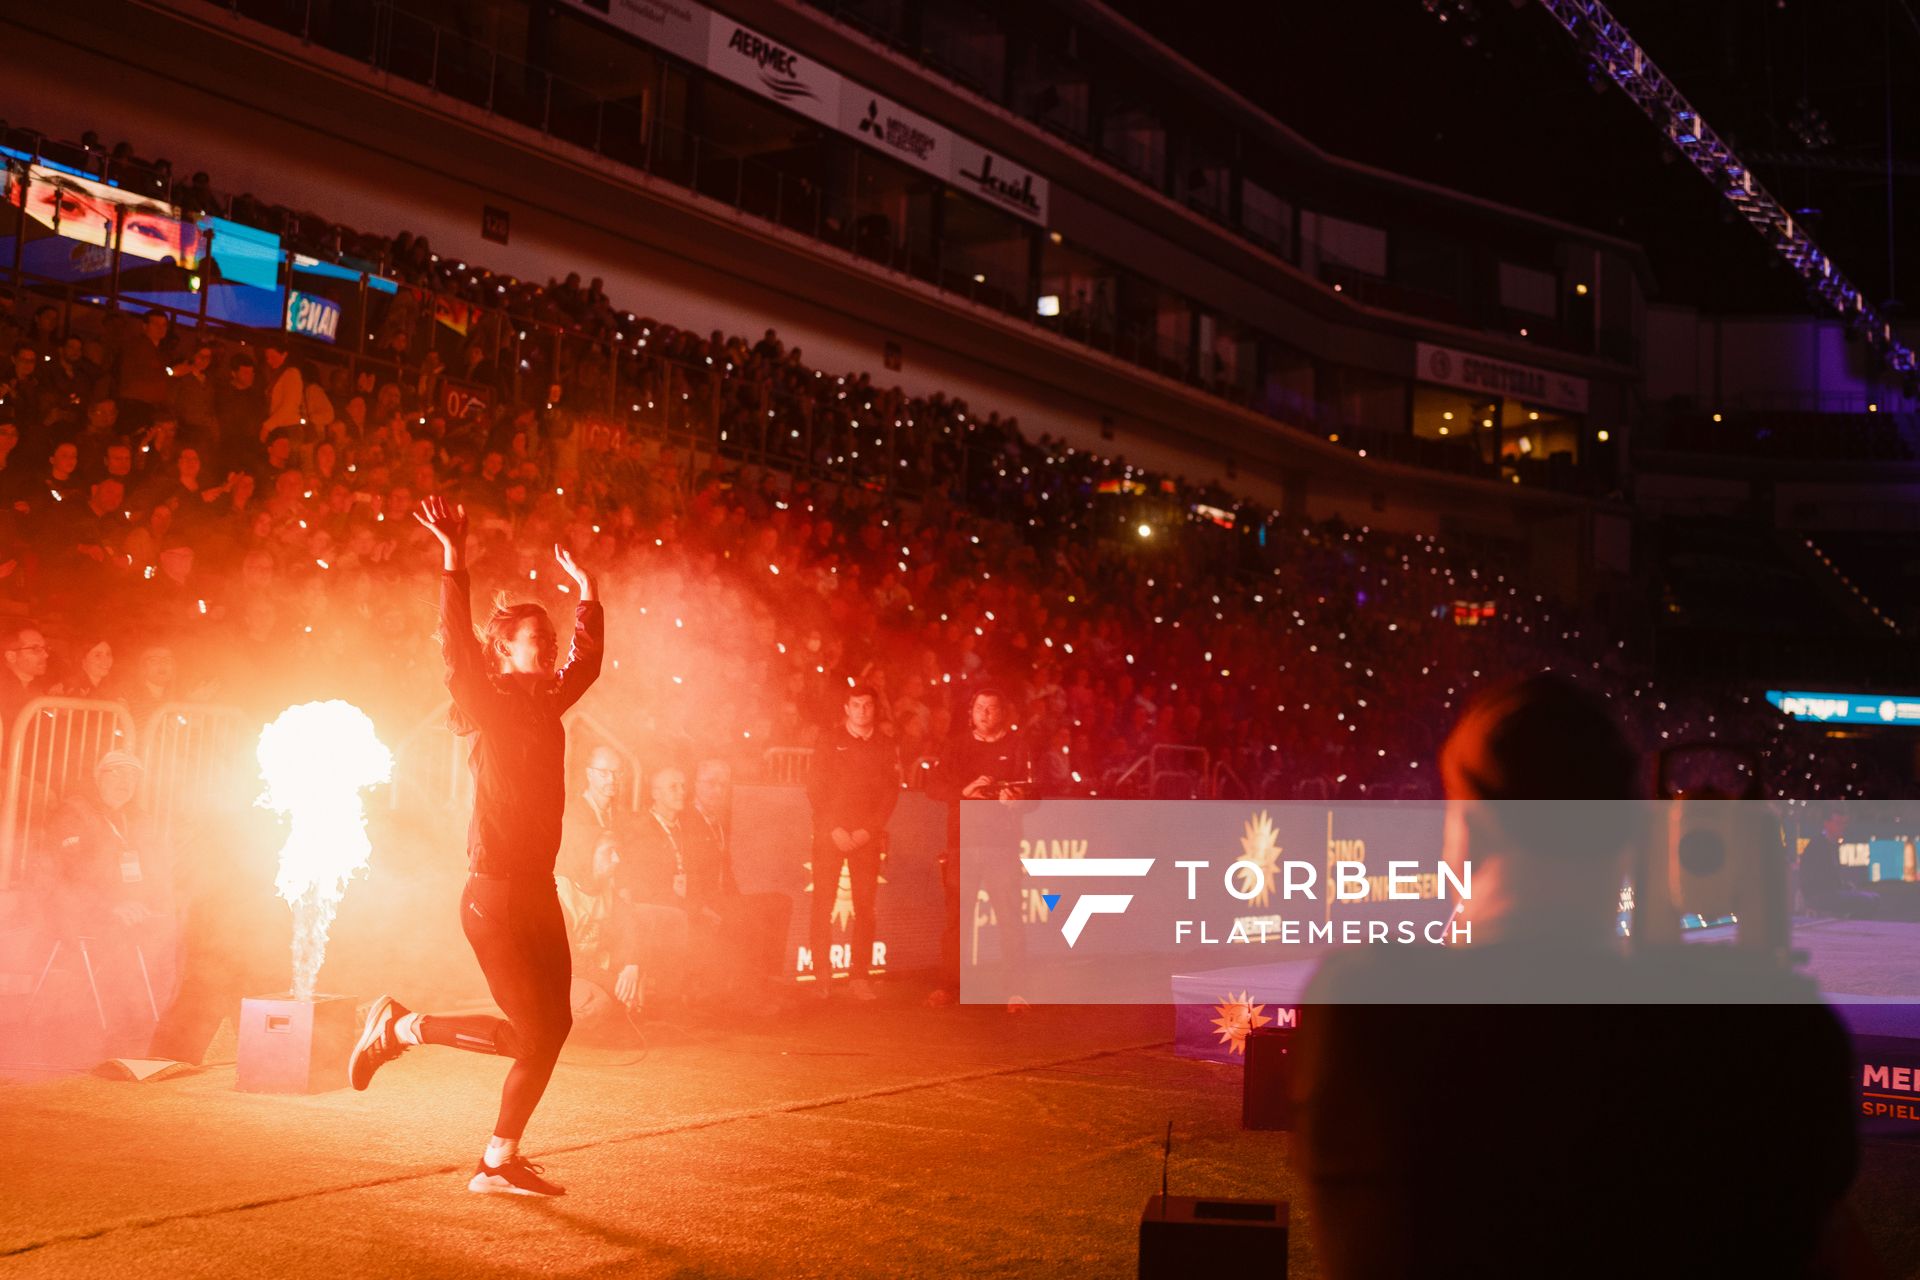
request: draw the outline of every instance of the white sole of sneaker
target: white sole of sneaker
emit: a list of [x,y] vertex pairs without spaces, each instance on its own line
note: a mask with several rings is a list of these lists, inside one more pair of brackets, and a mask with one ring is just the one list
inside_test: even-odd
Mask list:
[[545,1193],[516,1186],[505,1178],[495,1175],[477,1173],[469,1180],[468,1190],[475,1193],[510,1194],[528,1196],[540,1196]]
[[364,1091],[371,1078],[371,1071],[364,1081],[355,1079],[354,1071],[367,1047],[382,1034],[385,1024],[383,1016],[393,1004],[391,997],[381,996],[370,1008],[365,1026],[349,1058],[348,1067],[349,1085],[357,1091]]

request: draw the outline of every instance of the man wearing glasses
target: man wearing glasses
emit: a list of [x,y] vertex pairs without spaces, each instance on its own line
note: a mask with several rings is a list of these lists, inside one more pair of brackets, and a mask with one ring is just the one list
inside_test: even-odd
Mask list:
[[0,636],[0,657],[4,658],[7,675],[0,678],[0,737],[11,734],[21,711],[29,701],[41,695],[45,691],[49,648],[41,631],[31,622],[15,621]]
[[560,861],[561,874],[583,873],[590,867],[594,849],[603,836],[612,836],[617,844],[627,835],[632,816],[621,790],[627,779],[619,754],[603,745],[592,750],[586,763],[584,789],[570,796],[563,824],[564,840]]

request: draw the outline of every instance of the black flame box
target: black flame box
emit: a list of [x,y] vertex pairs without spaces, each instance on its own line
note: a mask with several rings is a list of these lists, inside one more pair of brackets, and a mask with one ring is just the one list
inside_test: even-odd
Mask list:
[[243,998],[238,1029],[237,1086],[240,1091],[309,1094],[341,1088],[348,1084],[348,1059],[360,1029],[357,1002],[350,997],[322,995],[301,999],[289,994]]
[[1140,1280],[1178,1280],[1205,1273],[1242,1277],[1267,1277],[1284,1280],[1288,1271],[1289,1203],[1263,1200],[1152,1195],[1141,1216],[1137,1275]]

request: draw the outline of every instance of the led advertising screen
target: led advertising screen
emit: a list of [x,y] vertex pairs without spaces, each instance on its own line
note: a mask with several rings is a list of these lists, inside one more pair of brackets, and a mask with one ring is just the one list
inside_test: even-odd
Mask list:
[[179,218],[174,207],[96,181],[43,166],[13,164],[7,168],[7,204],[22,215],[13,220],[15,233],[25,233],[21,256],[22,268],[33,274],[57,280],[79,281],[99,278],[112,272],[112,248],[139,262],[122,264],[122,270],[145,263],[171,264],[190,269],[198,264],[201,232],[196,224]]

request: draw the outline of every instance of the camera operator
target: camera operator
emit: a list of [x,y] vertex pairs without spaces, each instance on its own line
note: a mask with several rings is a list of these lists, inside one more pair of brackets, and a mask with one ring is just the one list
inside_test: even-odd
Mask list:
[[[969,701],[969,727],[950,738],[930,774],[928,796],[948,803],[947,839],[940,866],[946,901],[941,960],[942,985],[929,996],[930,1005],[948,1004],[958,999],[963,931],[971,934],[979,890],[984,886],[999,923],[1003,960],[1016,969],[1025,957],[1025,937],[1019,921],[1019,866],[1011,849],[1002,857],[985,856],[966,860],[972,866],[962,885],[962,801],[1017,802],[1034,797],[1032,761],[1022,734],[1012,725],[1012,708],[1003,690],[987,684],[974,691]],[[990,830],[968,832],[975,845],[1014,823],[1002,806],[981,806],[969,817],[974,826],[984,823]]]

